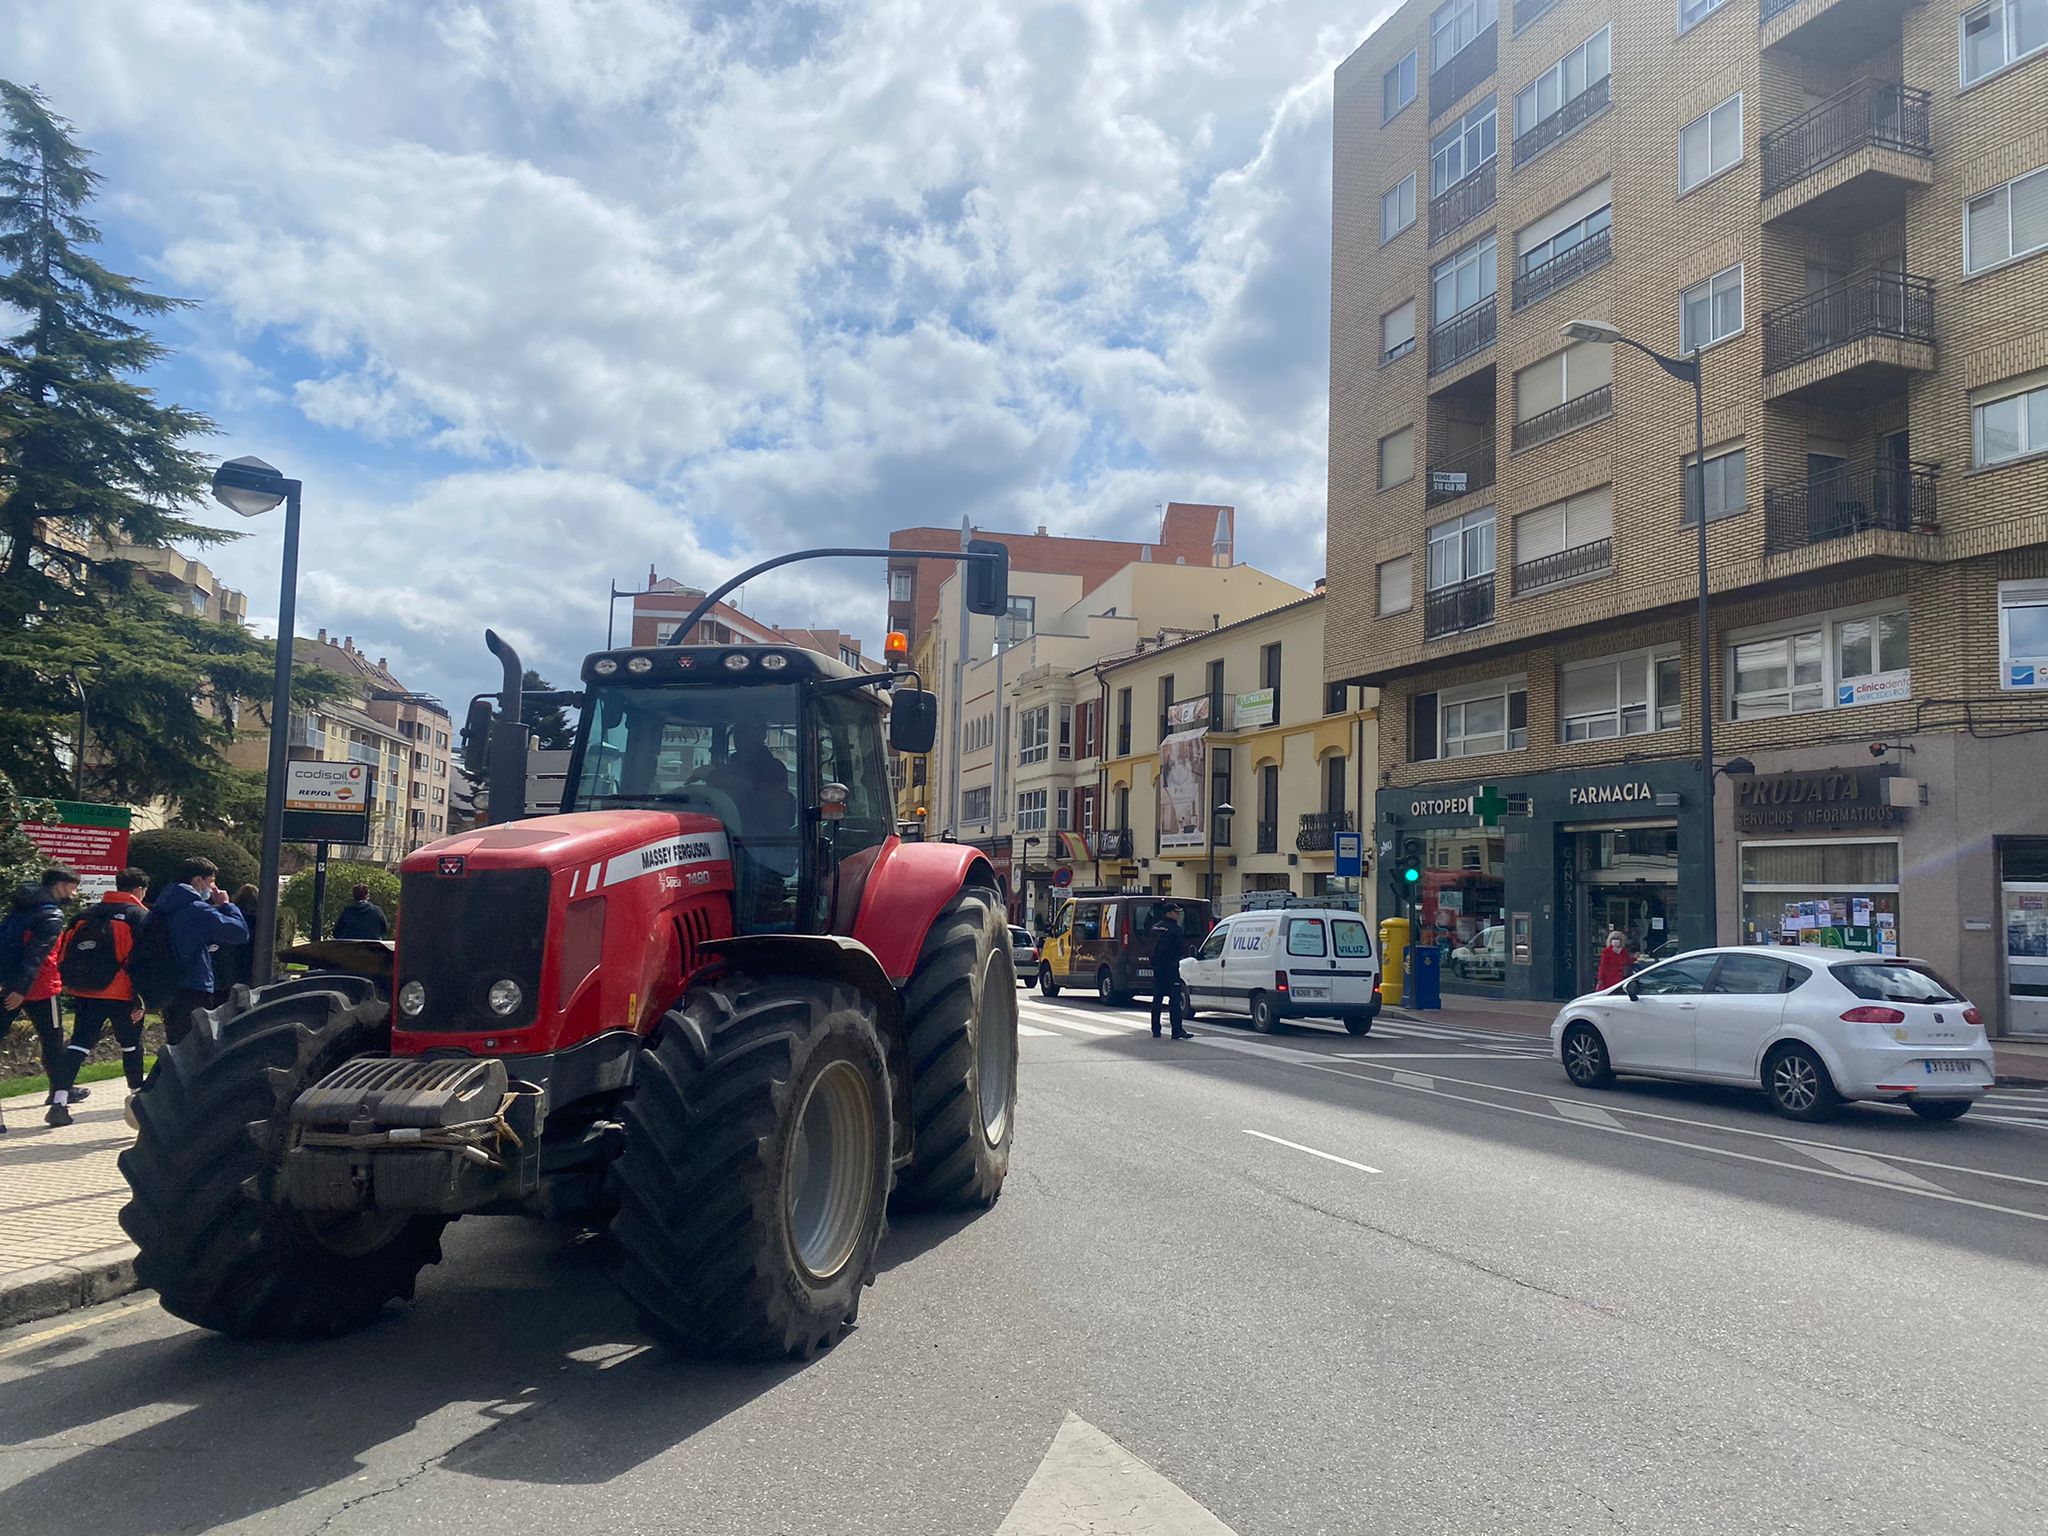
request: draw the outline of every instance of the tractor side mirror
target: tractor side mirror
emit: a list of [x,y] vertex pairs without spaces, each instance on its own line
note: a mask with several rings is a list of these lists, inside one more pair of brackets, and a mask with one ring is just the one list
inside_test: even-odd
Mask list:
[[486,778],[489,759],[489,741],[494,715],[488,696],[480,696],[471,701],[461,736],[461,760],[464,773],[474,782]]
[[932,751],[937,734],[938,708],[936,696],[931,691],[900,689],[891,694],[889,745],[896,752],[915,755]]
[[1009,605],[1009,552],[1006,546],[994,540],[972,539],[966,547],[971,558],[966,563],[966,606],[969,612],[980,615],[1000,617],[1008,613]]

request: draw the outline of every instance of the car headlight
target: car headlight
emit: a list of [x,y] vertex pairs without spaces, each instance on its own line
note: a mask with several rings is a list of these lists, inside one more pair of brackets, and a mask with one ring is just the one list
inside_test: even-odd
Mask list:
[[399,1011],[408,1018],[417,1018],[424,1010],[426,999],[426,990],[419,980],[410,980],[403,985],[398,994],[398,1003]]
[[501,1017],[507,1017],[517,1011],[523,1000],[523,993],[517,982],[506,977],[491,984],[487,994],[487,1003],[493,1013]]

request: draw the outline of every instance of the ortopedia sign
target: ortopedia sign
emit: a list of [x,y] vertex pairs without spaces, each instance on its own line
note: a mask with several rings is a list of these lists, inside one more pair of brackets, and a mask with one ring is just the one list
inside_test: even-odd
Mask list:
[[369,804],[370,771],[365,765],[351,762],[300,761],[287,764],[285,795],[286,810],[325,812],[362,812]]

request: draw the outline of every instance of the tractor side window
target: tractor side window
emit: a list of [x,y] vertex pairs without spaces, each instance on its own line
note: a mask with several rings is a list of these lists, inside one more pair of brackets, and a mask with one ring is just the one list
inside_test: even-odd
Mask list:
[[834,843],[839,858],[879,844],[894,832],[894,808],[889,786],[878,709],[865,695],[836,694],[818,698],[814,715],[817,724],[820,783],[840,783],[849,790],[844,815],[837,826]]

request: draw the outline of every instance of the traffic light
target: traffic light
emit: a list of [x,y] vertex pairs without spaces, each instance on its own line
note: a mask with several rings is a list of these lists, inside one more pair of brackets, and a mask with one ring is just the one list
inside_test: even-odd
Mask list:
[[1422,887],[1424,846],[1420,839],[1409,838],[1403,841],[1400,858],[1395,868],[1395,887],[1400,900],[1407,902],[1419,899]]

